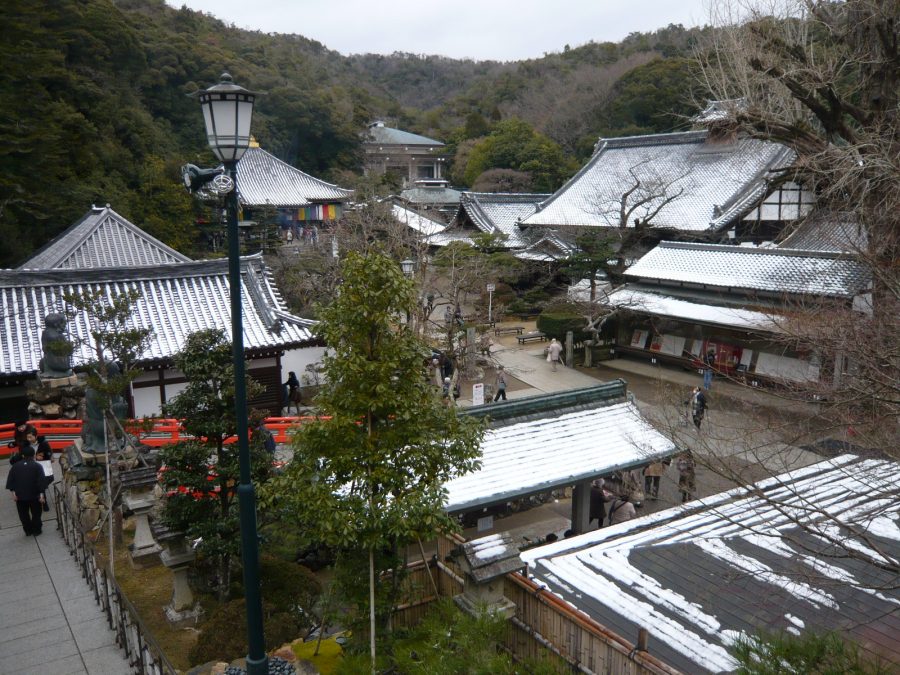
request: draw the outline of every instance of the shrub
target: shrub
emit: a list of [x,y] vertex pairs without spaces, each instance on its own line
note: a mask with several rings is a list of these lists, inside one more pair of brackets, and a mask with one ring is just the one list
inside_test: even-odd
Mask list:
[[[202,624],[197,641],[190,653],[190,660],[194,665],[213,661],[230,661],[247,655],[248,649],[245,600],[242,598],[222,604],[213,611],[206,622]],[[273,605],[265,603],[263,608],[264,620],[264,628],[267,644],[278,646],[294,640],[303,633],[291,613],[276,611]]]
[[272,556],[263,555],[260,559],[261,592],[266,602],[272,605],[274,611],[278,613],[287,613],[293,616],[296,623],[303,629],[309,629],[317,623],[315,608],[321,594],[321,585],[311,571],[299,564]]
[[761,633],[755,636],[740,638],[731,650],[741,666],[736,671],[742,675],[778,675],[782,673],[812,673],[850,675],[886,675],[891,671],[876,661],[867,660],[856,643],[846,640],[836,633],[805,633],[797,637],[786,634]]
[[576,308],[566,305],[557,305],[544,310],[537,319],[537,329],[545,333],[548,337],[555,338],[563,342],[568,331],[572,331],[575,342],[579,342],[590,338],[590,334],[585,331],[586,321]]

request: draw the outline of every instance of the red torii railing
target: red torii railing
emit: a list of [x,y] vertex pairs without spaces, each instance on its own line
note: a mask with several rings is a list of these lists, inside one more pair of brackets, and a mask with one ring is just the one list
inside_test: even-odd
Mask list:
[[[191,438],[184,430],[179,420],[162,418],[149,418],[145,420],[127,420],[124,424],[127,431],[138,437],[142,443],[149,446],[158,447],[171,444]],[[36,428],[38,435],[43,435],[55,451],[64,449],[81,436],[83,422],[79,419],[73,420],[56,419],[52,420],[29,420],[29,423]],[[321,419],[310,415],[304,417],[269,417],[264,420],[266,428],[270,430],[278,443],[286,443],[289,439],[290,431],[307,421]],[[6,446],[14,439],[15,423],[0,424],[0,456],[11,455],[12,449]],[[225,441],[229,444],[237,439],[233,437]]]

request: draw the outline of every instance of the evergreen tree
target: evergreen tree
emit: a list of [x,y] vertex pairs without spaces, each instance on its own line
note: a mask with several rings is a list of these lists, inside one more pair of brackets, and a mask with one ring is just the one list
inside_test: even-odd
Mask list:
[[375,599],[376,557],[381,564],[394,566],[396,559],[384,555],[419,539],[431,538],[437,531],[453,529],[454,524],[443,510],[446,494],[442,485],[451,478],[477,468],[480,427],[475,421],[457,417],[453,409],[443,406],[435,389],[423,378],[423,361],[429,352],[407,327],[396,327],[398,316],[414,309],[414,288],[397,263],[384,255],[349,253],[343,267],[343,281],[334,304],[322,310],[318,334],[331,347],[324,360],[325,381],[316,403],[327,417],[302,425],[293,442],[294,456],[286,471],[263,489],[263,500],[278,507],[321,543],[342,551],[345,559],[362,552],[368,560],[369,610],[372,659],[375,652]]
[[[160,453],[163,467],[161,483],[168,493],[162,517],[168,526],[186,533],[189,538],[200,540],[197,548],[203,557],[214,563],[216,587],[220,601],[226,601],[230,586],[232,557],[239,553],[240,531],[236,487],[240,476],[238,443],[226,443],[238,432],[234,413],[235,393],[234,372],[231,346],[220,329],[209,329],[190,334],[183,349],[175,358],[175,365],[188,379],[187,387],[162,407],[166,416],[180,420],[184,430],[193,439],[164,447]],[[264,448],[260,437],[254,436],[250,442],[252,481],[258,486],[270,477],[272,457]],[[261,392],[262,386],[247,376],[247,395],[250,400]]]

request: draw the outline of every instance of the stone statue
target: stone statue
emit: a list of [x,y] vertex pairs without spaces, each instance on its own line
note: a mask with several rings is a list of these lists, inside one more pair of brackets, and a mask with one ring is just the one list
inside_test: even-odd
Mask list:
[[[86,409],[86,417],[83,424],[82,434],[83,444],[82,451],[87,453],[100,454],[105,453],[107,444],[104,423],[104,394],[93,387],[88,386],[85,393]],[[126,418],[128,407],[126,401],[120,394],[114,394],[110,401],[110,408],[117,419],[122,420]],[[121,373],[118,364],[112,361],[107,361],[106,366],[108,379],[113,380]]]
[[40,361],[40,375],[46,379],[62,378],[71,376],[73,372],[70,366],[70,358],[73,351],[72,343],[65,336],[66,318],[62,313],[50,313],[45,318],[45,327],[41,336],[42,357]]

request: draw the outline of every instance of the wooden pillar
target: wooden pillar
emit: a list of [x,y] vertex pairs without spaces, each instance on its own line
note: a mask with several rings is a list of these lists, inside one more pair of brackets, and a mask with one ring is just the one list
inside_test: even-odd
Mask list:
[[577,484],[573,489],[572,505],[571,528],[574,534],[580,534],[588,531],[590,523],[590,509],[591,481],[587,480]]
[[574,345],[573,332],[569,330],[566,334],[565,343],[565,366],[574,368]]

